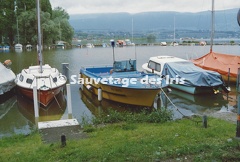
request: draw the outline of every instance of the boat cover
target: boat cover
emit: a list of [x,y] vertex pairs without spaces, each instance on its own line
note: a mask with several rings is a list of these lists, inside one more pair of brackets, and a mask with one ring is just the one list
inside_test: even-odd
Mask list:
[[[163,73],[162,71],[162,75],[166,76],[168,75],[172,80],[176,80],[172,83],[187,85],[185,86],[195,86],[212,87],[216,86],[223,85],[223,83],[222,78],[220,74],[216,72],[208,70],[205,70],[199,67],[195,66],[192,62],[184,61],[182,62],[175,62],[165,63]],[[170,80],[169,83],[170,84],[171,84]]]
[[205,69],[215,71],[223,75],[228,75],[229,67],[230,69],[230,77],[232,77],[236,78],[237,76],[238,69],[240,64],[240,56],[233,55],[223,54],[212,52],[209,53],[197,59],[192,60],[192,62],[196,65]]
[[15,75],[12,71],[13,70],[6,68],[0,61],[0,79],[1,77],[0,82],[0,95],[11,90],[15,85],[14,81],[16,76]]

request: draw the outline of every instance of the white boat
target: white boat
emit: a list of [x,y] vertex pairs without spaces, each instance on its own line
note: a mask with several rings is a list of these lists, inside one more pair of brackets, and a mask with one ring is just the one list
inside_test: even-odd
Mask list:
[[6,45],[4,45],[3,48],[4,51],[9,51],[10,50],[10,46]]
[[167,42],[160,42],[160,45],[163,46],[167,46]]
[[31,44],[27,44],[26,47],[26,49],[27,51],[31,51],[32,49],[32,45]]
[[60,73],[59,72],[56,68],[52,68],[51,66],[47,64],[43,65],[42,62],[42,53],[41,36],[40,21],[40,17],[39,0],[37,0],[37,5],[38,27],[38,53],[39,65],[31,66],[27,68],[22,70],[17,76],[15,82],[17,86],[20,93],[25,96],[31,99],[33,99],[33,88],[35,87],[37,88],[38,96],[38,102],[42,104],[43,106],[47,106],[55,97],[61,90],[64,85],[65,85],[67,80],[65,76]]
[[145,71],[145,72],[158,74],[162,77],[166,78],[166,82],[169,86],[170,87],[184,91],[191,94],[214,93],[218,92],[220,87],[221,88],[227,92],[228,92],[227,88],[225,86],[221,76],[219,73],[207,70],[205,70],[196,66],[191,62],[190,61],[175,57],[171,56],[156,56],[154,57],[150,57],[148,63],[143,64],[142,67]]
[[6,61],[3,62],[5,63],[1,63],[0,61],[0,79],[1,77],[0,82],[0,96],[10,91],[15,87],[15,83],[14,81],[16,77],[16,76],[13,72],[9,67],[10,64],[11,66],[11,62],[10,60],[6,60]]
[[17,44],[16,43],[14,47],[15,49],[16,50],[22,50],[22,44],[18,43]]
[[65,44],[64,43],[66,42],[62,41],[58,41],[56,45],[57,48],[61,48],[64,49],[65,48]]
[[91,43],[87,43],[86,46],[88,48],[94,48],[94,45]]

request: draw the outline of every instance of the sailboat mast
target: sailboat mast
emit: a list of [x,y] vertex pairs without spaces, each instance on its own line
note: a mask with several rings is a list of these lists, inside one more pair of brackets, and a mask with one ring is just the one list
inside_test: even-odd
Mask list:
[[40,7],[39,0],[35,0],[37,1],[37,17],[38,31],[38,59],[40,67],[40,73],[41,73],[43,72],[42,67],[42,52],[41,37],[41,32],[40,17]]
[[174,17],[174,44],[175,42],[175,15]]
[[215,27],[214,29],[215,25],[215,17],[214,13],[215,15],[214,8],[214,0],[212,0],[212,12],[211,16],[212,14],[211,21],[211,37],[210,50],[210,54],[212,52],[213,42]]
[[14,1],[14,8],[15,6],[14,11],[16,16],[16,20],[17,34],[17,43],[19,43],[19,35],[18,22],[18,17],[17,12],[18,6],[17,5],[17,1]]
[[132,39],[131,43],[133,43],[133,17],[132,20]]

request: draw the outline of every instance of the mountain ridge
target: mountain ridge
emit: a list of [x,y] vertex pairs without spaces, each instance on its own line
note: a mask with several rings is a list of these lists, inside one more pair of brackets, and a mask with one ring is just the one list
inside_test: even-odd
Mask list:
[[[190,12],[161,11],[156,11],[152,12],[144,12],[131,14],[126,12],[114,13],[104,13],[84,14],[70,15],[69,21],[75,30],[88,31],[118,31],[131,32],[132,27],[134,31],[146,31],[169,30],[173,30],[175,23],[175,29],[193,30],[210,30],[211,26],[211,11],[203,11],[194,13]],[[220,10],[215,11],[215,31],[237,31],[240,29],[237,22],[237,15],[239,8],[234,8],[236,9]]]

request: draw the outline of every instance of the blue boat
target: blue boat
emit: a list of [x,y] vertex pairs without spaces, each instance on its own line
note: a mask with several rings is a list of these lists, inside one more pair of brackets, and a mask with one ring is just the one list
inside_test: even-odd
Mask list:
[[151,107],[157,94],[161,91],[162,88],[166,87],[165,81],[156,74],[148,74],[141,72],[137,71],[136,66],[136,60],[130,60],[114,61],[113,66],[95,67],[86,67],[88,68],[82,67],[80,70],[80,74],[79,83],[86,87],[90,91],[96,95],[100,98],[103,98],[117,102],[134,105]]

